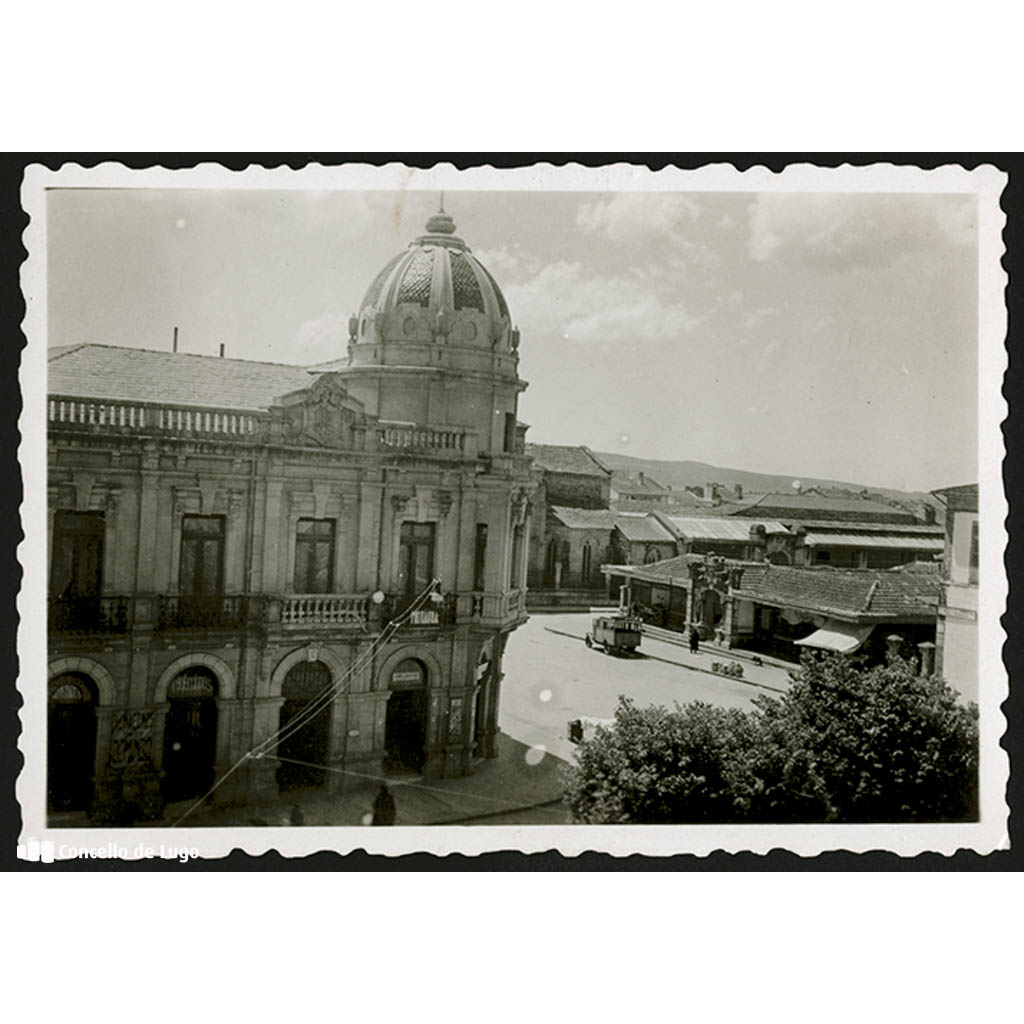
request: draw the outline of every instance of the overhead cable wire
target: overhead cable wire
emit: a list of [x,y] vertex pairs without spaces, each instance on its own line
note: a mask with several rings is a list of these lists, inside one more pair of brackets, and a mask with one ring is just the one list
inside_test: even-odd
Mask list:
[[244,754],[204,793],[177,819],[173,822],[171,827],[176,827],[207,801],[220,786],[246,761],[267,756],[268,749],[295,734],[340,695],[353,675],[373,659],[380,647],[389,642],[397,632],[433,593],[441,580],[435,577],[400,615],[392,619],[371,644],[367,651],[356,660],[344,674],[313,699],[293,721],[258,743]]

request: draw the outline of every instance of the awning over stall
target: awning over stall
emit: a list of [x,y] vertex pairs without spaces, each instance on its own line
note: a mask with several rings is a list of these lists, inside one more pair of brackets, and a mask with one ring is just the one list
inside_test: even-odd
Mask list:
[[873,629],[873,625],[858,626],[847,624],[834,619],[827,619],[823,627],[806,637],[795,641],[796,645],[805,646],[834,651],[845,654],[854,652],[861,646]]

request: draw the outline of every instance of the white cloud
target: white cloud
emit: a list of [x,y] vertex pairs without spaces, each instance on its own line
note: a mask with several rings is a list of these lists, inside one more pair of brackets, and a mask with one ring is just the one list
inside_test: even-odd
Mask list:
[[784,261],[811,268],[840,270],[849,267],[885,267],[910,253],[972,243],[975,237],[975,200],[969,196],[926,196],[859,194],[774,194],[760,194],[750,207],[749,253],[757,262]]
[[625,192],[616,194],[612,199],[581,204],[577,214],[577,225],[585,231],[618,241],[640,241],[656,236],[678,236],[687,228],[692,226],[701,212],[701,207],[693,197],[677,193],[661,193]]
[[560,261],[545,267],[527,282],[507,288],[506,293],[516,319],[522,327],[526,337],[559,337],[580,345],[641,345],[645,342],[676,338],[693,330],[703,319],[692,314],[679,302],[667,301],[629,276],[596,275],[579,263]]
[[337,314],[326,313],[316,319],[304,322],[296,332],[291,348],[287,356],[287,361],[302,365],[312,365],[341,358],[347,355],[348,347],[348,318]]

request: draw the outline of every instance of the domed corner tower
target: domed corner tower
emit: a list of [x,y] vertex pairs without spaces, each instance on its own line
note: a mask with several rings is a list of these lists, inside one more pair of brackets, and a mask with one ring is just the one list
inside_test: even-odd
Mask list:
[[506,301],[495,279],[456,233],[456,224],[442,208],[427,221],[425,233],[387,263],[370,284],[357,315],[350,318],[349,361],[343,372],[347,389],[382,421],[440,429],[461,428],[473,433],[478,454],[512,453],[516,446],[516,417],[518,394],[528,386],[517,377],[519,332],[513,326]]
[[[533,477],[517,415],[518,396],[527,385],[517,376],[519,337],[498,284],[455,233],[455,223],[443,209],[427,221],[426,232],[376,274],[350,327],[349,358],[336,372],[349,393],[376,419],[371,455],[363,467],[360,553],[365,589],[386,593],[389,622],[410,612],[380,650],[370,691],[383,705],[383,724],[367,725],[365,735],[382,737],[382,768],[399,763],[436,778],[470,774],[476,760],[498,756],[499,710],[503,655],[509,634],[526,620],[525,598]],[[436,596],[422,604],[429,588]]]

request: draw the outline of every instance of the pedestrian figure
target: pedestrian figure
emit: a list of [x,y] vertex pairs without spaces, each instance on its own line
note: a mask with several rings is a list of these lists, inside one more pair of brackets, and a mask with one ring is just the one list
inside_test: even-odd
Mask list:
[[374,801],[373,808],[372,825],[377,826],[393,825],[396,817],[396,807],[394,799],[390,792],[386,783],[382,783]]
[[700,637],[698,629],[694,626],[690,629],[689,640],[689,644],[691,653],[699,653],[699,645]]

